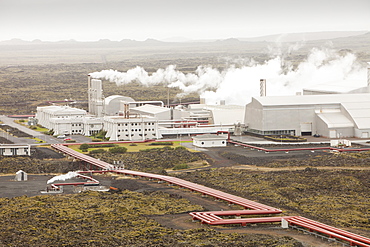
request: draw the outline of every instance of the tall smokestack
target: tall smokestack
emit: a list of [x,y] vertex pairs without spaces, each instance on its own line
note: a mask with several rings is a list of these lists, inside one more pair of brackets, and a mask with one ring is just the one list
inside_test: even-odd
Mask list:
[[265,97],[266,95],[266,79],[260,79],[260,95],[261,97]]
[[91,77],[89,73],[88,76],[88,112],[91,113]]
[[367,71],[367,86],[370,87],[370,62],[368,62]]

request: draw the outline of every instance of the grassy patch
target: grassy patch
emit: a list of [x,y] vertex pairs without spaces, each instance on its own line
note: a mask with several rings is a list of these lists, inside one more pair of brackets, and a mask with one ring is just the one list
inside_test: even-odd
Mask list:
[[[135,145],[132,145],[132,143],[117,143],[116,145],[119,147],[125,147],[127,150],[127,152],[139,152],[143,150],[150,149],[154,149],[159,148],[168,147],[168,145],[150,145],[150,143],[135,143]],[[98,146],[102,144],[98,144],[95,146],[94,144],[90,144],[88,150],[86,151],[90,151],[98,148],[102,148],[108,150],[108,149],[109,148]],[[175,141],[171,143],[173,143],[174,144],[169,147],[173,148],[182,147],[181,143],[185,143],[184,141],[180,142],[181,141]],[[70,148],[76,151],[81,152],[80,148],[79,150],[79,145],[71,145]],[[191,149],[187,149],[192,152],[193,151],[195,151]],[[185,141],[188,142],[192,142],[190,141]]]

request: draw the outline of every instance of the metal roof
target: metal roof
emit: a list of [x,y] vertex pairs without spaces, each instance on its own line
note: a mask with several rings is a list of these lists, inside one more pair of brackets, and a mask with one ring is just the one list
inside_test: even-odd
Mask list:
[[322,113],[318,113],[317,116],[321,119],[327,124],[328,128],[339,128],[354,127],[354,123],[339,111],[338,112]]
[[283,96],[278,96],[256,97],[252,99],[259,102],[263,106],[276,106],[299,105],[310,105],[331,104],[354,103],[366,102],[370,102],[370,93],[363,93],[359,94],[338,94],[316,95],[305,95]]
[[130,102],[135,102],[135,100],[133,98],[119,95],[112,95],[110,96],[109,96],[104,99],[104,103],[107,105],[110,104],[111,101],[116,100]]
[[226,140],[227,138],[227,136],[222,136],[211,134],[203,134],[201,135],[193,136],[192,139],[201,140]]
[[86,111],[82,109],[74,108],[67,106],[47,106],[43,107],[40,107],[37,109],[41,108],[43,112],[46,112],[51,114],[55,114],[62,115],[71,114],[86,115],[87,113]]
[[139,112],[149,114],[157,114],[170,111],[170,108],[163,107],[159,106],[151,105],[152,104],[148,104],[144,105],[130,109],[134,112]]
[[333,81],[321,84],[314,85],[308,88],[304,88],[303,91],[328,92],[329,93],[348,93],[359,88],[367,86],[366,85],[366,81],[364,80],[339,80],[337,81]]
[[370,129],[370,102],[344,102],[346,103],[342,103],[343,108],[347,111],[352,118],[356,125],[358,129]]

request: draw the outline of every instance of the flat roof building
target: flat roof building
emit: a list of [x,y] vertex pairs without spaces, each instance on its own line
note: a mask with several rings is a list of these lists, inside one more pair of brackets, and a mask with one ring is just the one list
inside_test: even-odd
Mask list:
[[195,136],[192,137],[193,141],[193,145],[197,147],[225,147],[227,144],[227,139],[228,137],[223,135],[209,134],[204,134]]
[[370,128],[370,94],[365,93],[359,94],[339,94],[317,95],[285,96],[280,96],[260,97],[252,98],[252,102],[246,105],[245,119],[245,123],[249,132],[265,135],[278,135],[287,134],[299,136],[316,134],[332,138],[351,137],[369,138]]

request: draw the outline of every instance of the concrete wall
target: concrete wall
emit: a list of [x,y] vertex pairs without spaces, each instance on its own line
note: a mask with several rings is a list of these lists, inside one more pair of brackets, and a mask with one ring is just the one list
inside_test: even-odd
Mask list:
[[224,140],[205,140],[193,139],[193,145],[197,147],[225,147],[227,142],[226,143],[226,139]]

